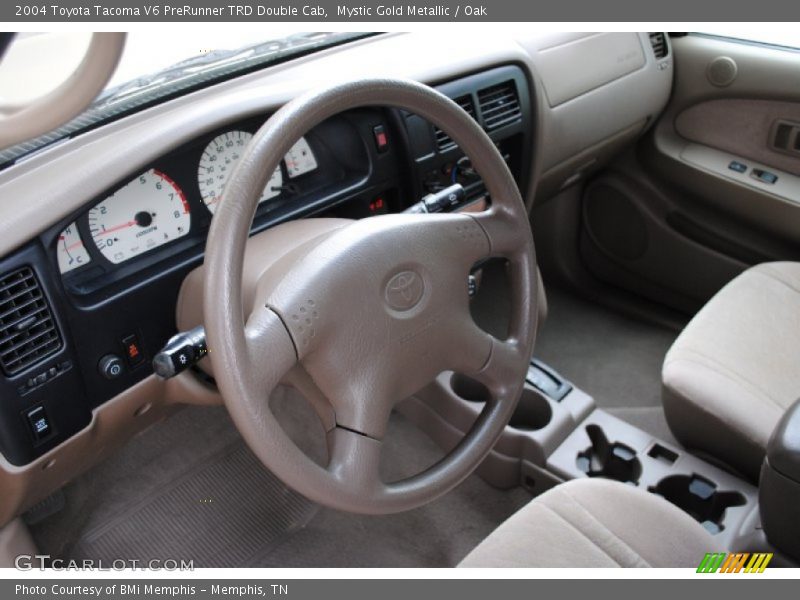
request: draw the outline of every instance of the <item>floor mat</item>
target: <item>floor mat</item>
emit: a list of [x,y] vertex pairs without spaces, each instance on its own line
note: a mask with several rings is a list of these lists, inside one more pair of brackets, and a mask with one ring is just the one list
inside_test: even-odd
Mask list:
[[[355,515],[327,509],[321,509],[308,524],[263,558],[259,565],[269,567],[452,567],[509,516],[530,501],[531,495],[522,488],[498,491],[473,474],[461,484],[438,500],[419,508],[398,514],[378,516]],[[393,480],[413,474],[439,460],[443,452],[434,442],[401,415],[394,414],[391,419],[381,466],[384,480]]]
[[76,559],[93,558],[108,563],[121,559],[145,561],[153,559],[179,559],[194,562],[195,567],[225,567],[248,566],[260,555],[267,552],[309,521],[319,508],[315,504],[289,489],[263,467],[242,442],[235,443],[183,475],[154,496],[148,496],[108,522],[98,524],[86,532],[72,550],[71,557]]
[[[440,499],[418,509],[394,515],[378,516],[354,515],[318,507],[283,487],[247,450],[223,407],[188,407],[134,439],[117,454],[65,487],[65,509],[30,528],[41,552],[60,558],[195,559],[195,566],[370,567],[452,567],[500,523],[531,499],[523,489],[496,490],[474,475]],[[392,480],[418,472],[441,459],[442,451],[426,435],[400,415],[392,415],[381,464],[384,480]],[[313,455],[324,453],[324,440],[307,404],[293,392],[282,391],[270,403],[288,434]]]

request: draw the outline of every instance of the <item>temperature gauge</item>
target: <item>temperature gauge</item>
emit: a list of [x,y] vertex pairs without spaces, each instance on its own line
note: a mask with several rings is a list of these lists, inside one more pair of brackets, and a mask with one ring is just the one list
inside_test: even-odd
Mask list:
[[83,243],[75,223],[73,222],[61,232],[58,238],[57,253],[58,264],[60,273],[66,273],[89,263],[91,259]]

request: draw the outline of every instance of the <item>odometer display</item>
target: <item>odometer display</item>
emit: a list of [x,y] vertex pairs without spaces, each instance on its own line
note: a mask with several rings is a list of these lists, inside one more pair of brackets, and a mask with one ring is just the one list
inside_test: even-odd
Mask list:
[[[214,213],[218,204],[222,199],[226,181],[236,164],[240,159],[247,145],[253,137],[251,133],[239,130],[233,130],[222,134],[216,137],[205,147],[198,166],[198,185],[202,199],[210,211]],[[272,175],[259,199],[259,203],[264,202],[280,194],[283,181],[282,173],[279,165]]]
[[182,190],[166,175],[155,169],[151,169],[133,180],[90,210],[88,216],[89,230],[98,249],[111,262],[117,264],[188,234],[191,222],[190,209]]

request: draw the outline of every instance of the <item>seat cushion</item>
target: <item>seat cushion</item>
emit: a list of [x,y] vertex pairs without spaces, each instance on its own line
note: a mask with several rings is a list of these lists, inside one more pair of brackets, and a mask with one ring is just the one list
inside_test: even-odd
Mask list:
[[729,465],[753,481],[757,481],[769,437],[783,413],[800,395],[800,369],[797,364],[800,353],[800,263],[781,262],[761,264],[745,271],[720,290],[695,316],[676,340],[665,358],[662,374],[664,408],[669,425],[675,436],[688,448],[704,452]]
[[559,485],[536,498],[502,524],[461,562],[460,567],[697,567],[707,552],[723,551],[718,542],[698,523],[682,511],[659,496],[619,482],[599,479],[578,479]]

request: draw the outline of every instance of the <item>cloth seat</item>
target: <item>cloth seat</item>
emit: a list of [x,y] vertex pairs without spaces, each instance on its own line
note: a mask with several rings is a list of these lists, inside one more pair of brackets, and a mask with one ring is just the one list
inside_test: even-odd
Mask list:
[[695,316],[676,340],[666,355],[662,372],[662,398],[667,421],[676,438],[689,449],[702,452],[731,467],[753,482],[757,481],[769,437],[782,415],[800,396],[800,262],[763,263],[748,269],[722,288]]
[[724,551],[720,544],[694,519],[659,496],[616,481],[586,478],[560,484],[537,497],[502,524],[480,544],[460,563],[461,567],[698,567],[706,553]]

